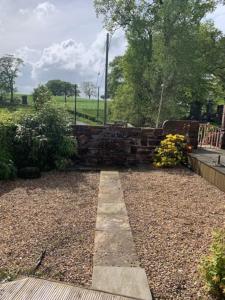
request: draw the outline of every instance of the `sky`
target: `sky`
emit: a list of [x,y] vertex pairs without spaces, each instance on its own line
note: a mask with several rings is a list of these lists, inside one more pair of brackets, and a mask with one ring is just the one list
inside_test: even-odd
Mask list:
[[[84,81],[92,81],[96,83],[98,77],[98,81],[103,87],[104,79],[104,73],[105,45],[106,34],[101,21],[96,16],[92,0],[0,0],[0,56],[7,54],[14,54],[24,60],[24,66],[17,81],[17,87],[19,92],[24,93],[29,93],[40,84],[46,83],[49,79],[60,79],[80,84]],[[117,31],[113,36],[110,45],[110,61],[116,56],[123,54],[126,48],[126,40],[122,31]],[[225,7],[220,6],[209,18],[213,19],[217,27],[225,33]]]

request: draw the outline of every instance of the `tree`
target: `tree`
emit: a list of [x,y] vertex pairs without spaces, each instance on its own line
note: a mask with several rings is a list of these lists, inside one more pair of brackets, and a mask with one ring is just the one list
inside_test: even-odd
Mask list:
[[[154,125],[158,109],[162,82],[164,86],[164,95],[165,101],[162,108],[161,121],[171,118],[178,118],[187,115],[192,103],[198,102],[199,110],[206,102],[209,92],[213,90],[214,83],[221,84],[219,79],[215,81],[215,77],[223,76],[225,57],[224,46],[221,45],[221,41],[224,37],[221,32],[214,28],[213,24],[204,22],[205,15],[214,10],[218,1],[208,0],[174,0],[154,1],[144,0],[140,1],[130,0],[95,0],[97,14],[103,15],[105,26],[110,29],[120,27],[125,30],[128,42],[128,47],[121,64],[123,81],[121,85],[116,87],[113,109],[114,118],[121,116],[121,108],[130,111],[129,115],[135,125]],[[129,102],[129,106],[121,104],[123,101]],[[211,70],[213,66],[217,66],[216,71]],[[125,91],[129,97],[126,101]]]
[[114,58],[114,59],[109,65],[108,87],[108,98],[114,98],[117,90],[120,85],[124,82],[123,69],[122,62],[123,64],[123,58],[122,56],[118,56]]
[[44,105],[52,100],[52,95],[51,91],[46,87],[48,86],[43,85],[39,85],[39,87],[35,89],[34,90],[33,95],[33,99],[36,110],[38,110],[42,109]]
[[[74,84],[72,84],[72,83],[59,80],[49,80],[46,85],[50,91],[51,91],[54,96],[60,96],[64,95],[65,103],[66,103],[68,95],[69,96],[73,96],[74,94]],[[80,92],[77,88],[77,95],[78,97]]]
[[4,91],[10,92],[10,102],[13,103],[14,97],[14,89],[15,81],[18,76],[19,71],[20,67],[23,63],[23,60],[12,55],[7,55],[0,58],[0,85],[6,90]]
[[95,96],[96,94],[96,89],[95,85],[91,82],[83,82],[82,87],[82,89],[85,95],[88,96],[88,97],[90,101],[91,96]]
[[64,95],[64,92],[63,81],[59,80],[51,80],[46,83],[47,88],[51,91],[51,92],[53,96],[60,96]]

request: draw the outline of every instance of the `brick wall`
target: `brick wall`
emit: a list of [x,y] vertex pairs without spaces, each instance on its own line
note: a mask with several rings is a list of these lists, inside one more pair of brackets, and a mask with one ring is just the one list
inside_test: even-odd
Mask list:
[[[78,153],[80,161],[88,165],[95,165],[99,164],[110,165],[131,165],[145,163],[151,163],[155,148],[159,145],[164,136],[169,133],[175,133],[175,124],[170,121],[164,124],[164,128],[160,129],[144,128],[128,128],[116,126],[88,126],[78,125],[73,127],[73,132],[78,142]],[[194,135],[193,131],[191,130],[192,126],[186,127],[179,122],[180,129],[178,133],[187,135],[189,130],[192,136]],[[193,146],[195,144],[194,137],[192,137]]]
[[163,131],[165,135],[168,134],[180,134],[186,136],[188,143],[195,149],[197,149],[198,145],[198,138],[199,126],[199,122],[197,121],[181,120],[178,120],[174,121],[168,121],[164,122],[163,127]]

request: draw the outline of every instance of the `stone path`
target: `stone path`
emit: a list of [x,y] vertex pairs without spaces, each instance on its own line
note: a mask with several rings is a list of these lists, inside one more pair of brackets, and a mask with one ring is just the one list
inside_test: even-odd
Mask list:
[[100,181],[97,220],[96,225],[95,242],[94,265],[93,271],[92,286],[94,289],[135,298],[146,300],[152,299],[144,269],[140,268],[136,253],[131,230],[122,191],[121,184],[118,172],[109,172],[101,172]]

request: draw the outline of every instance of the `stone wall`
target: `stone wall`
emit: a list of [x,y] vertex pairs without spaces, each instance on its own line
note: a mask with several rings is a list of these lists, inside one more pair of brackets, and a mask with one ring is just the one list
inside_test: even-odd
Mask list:
[[179,120],[179,128],[178,132],[175,129],[176,127],[174,122],[170,121],[164,124],[164,128],[159,129],[145,128],[128,128],[116,126],[88,126],[78,125],[73,127],[73,132],[78,142],[78,155],[81,162],[87,165],[131,165],[149,163],[152,161],[154,151],[166,134],[172,133],[178,133],[186,135],[191,134],[191,142],[194,147],[196,144],[196,127],[191,124],[188,126],[183,124],[183,126]]
[[165,135],[168,134],[180,134],[186,136],[188,143],[195,149],[197,149],[198,145],[198,138],[199,126],[199,122],[197,121],[181,120],[178,120],[174,121],[168,121],[164,122],[163,127],[163,132]]

